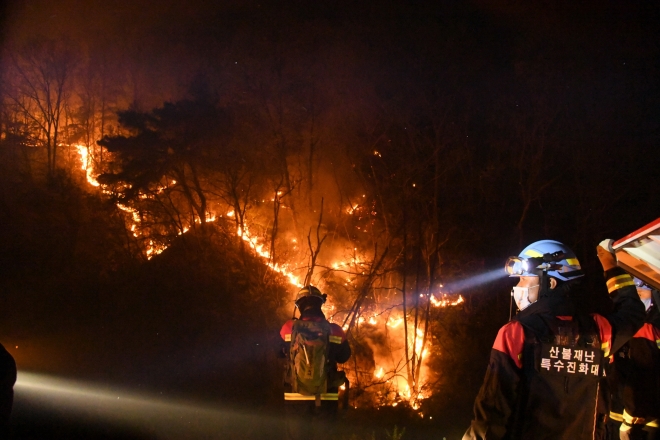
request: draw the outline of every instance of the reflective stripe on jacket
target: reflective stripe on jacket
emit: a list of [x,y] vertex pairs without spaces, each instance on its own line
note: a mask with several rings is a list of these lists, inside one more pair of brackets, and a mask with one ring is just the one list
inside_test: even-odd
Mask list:
[[[316,395],[305,395],[298,393],[289,393],[285,392],[284,395],[285,400],[290,401],[313,401],[316,399]],[[338,393],[320,393],[320,400],[325,401],[338,401]]]
[[656,427],[658,418],[660,418],[660,348],[658,344],[660,337],[660,328],[655,325],[660,325],[660,314],[654,306],[647,315],[646,321],[633,338],[614,355],[614,363],[608,378],[612,391],[612,409],[609,416],[614,420],[632,425],[641,424]]
[[610,418],[616,421],[625,423],[630,426],[635,425],[642,425],[654,428],[658,428],[660,426],[657,419],[647,419],[639,417],[634,417],[627,413],[624,408],[623,414],[617,413],[613,411],[610,412]]

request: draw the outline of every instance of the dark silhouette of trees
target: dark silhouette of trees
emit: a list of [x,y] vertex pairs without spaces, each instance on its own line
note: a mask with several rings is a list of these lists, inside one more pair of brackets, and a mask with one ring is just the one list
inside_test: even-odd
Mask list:
[[[359,380],[353,396],[365,396],[387,382],[373,376],[378,349],[386,346],[385,334],[362,321],[386,303],[384,314],[403,311],[407,318],[401,346],[407,352],[390,373],[406,380],[414,394],[426,385],[443,397],[427,402],[450,423],[469,418],[469,408],[479,383],[496,330],[508,317],[510,282],[455,293],[464,293],[465,303],[454,309],[434,308],[430,296],[456,280],[489,270],[535,239],[554,238],[573,246],[588,273],[598,272],[592,247],[604,237],[616,238],[657,217],[658,196],[657,167],[657,77],[644,70],[658,60],[653,13],[639,22],[645,27],[626,36],[636,42],[634,64],[622,48],[590,51],[588,58],[572,59],[585,37],[567,25],[560,39],[550,41],[544,33],[510,17],[501,25],[508,8],[482,8],[470,3],[419,7],[356,5],[350,14],[334,5],[297,2],[259,4],[237,2],[229,15],[216,11],[213,29],[200,29],[194,15],[182,17],[183,28],[158,23],[158,34],[122,22],[119,49],[90,35],[84,52],[60,40],[10,46],[4,59],[0,124],[0,224],[10,245],[3,255],[31,268],[61,260],[74,267],[86,259],[85,273],[121,274],[134,298],[117,300],[127,310],[150,303],[140,296],[140,282],[150,280],[174,297],[178,289],[200,294],[190,309],[182,298],[158,305],[161,311],[186,326],[177,309],[213,310],[200,321],[209,326],[241,309],[239,302],[274,329],[276,309],[291,305],[289,295],[277,289],[278,279],[233,233],[250,229],[251,238],[270,253],[270,265],[290,263],[303,280],[322,284],[333,300],[332,316],[349,326],[356,355],[350,366]],[[73,191],[67,178],[51,194],[39,187],[41,174],[52,180],[69,154],[72,175],[81,171],[72,142],[85,144],[94,154],[103,187],[90,195]],[[120,270],[133,265],[148,270],[162,263],[140,259],[146,241],[173,247],[160,268],[141,278]],[[196,70],[204,81],[183,94]],[[200,281],[187,291],[186,272],[194,272]],[[108,189],[122,206],[116,209],[103,199]],[[214,298],[214,288],[230,279],[221,291],[232,298]],[[247,326],[252,332],[266,331],[256,320]],[[599,277],[593,276],[594,297],[599,298]],[[227,272],[216,278],[212,272],[223,263]],[[148,333],[147,325],[132,319],[129,323]],[[150,301],[160,296],[156,287],[146,294]],[[129,220],[124,229],[119,219],[124,209]],[[181,268],[169,288],[171,268]],[[40,232],[35,219],[51,225]],[[123,108],[115,129],[115,108]],[[190,254],[182,244],[195,241]],[[169,342],[180,344],[172,330]],[[201,328],[190,324],[190,336]],[[239,365],[225,370],[237,375]]]
[[70,40],[61,41],[33,39],[19,48],[8,51],[9,64],[5,76],[5,92],[11,106],[14,121],[26,125],[25,133],[30,135],[29,143],[33,146],[44,146],[47,152],[46,174],[50,183],[54,178],[58,160],[58,150],[63,138],[68,102],[73,92],[73,81],[78,61],[78,55]]
[[[99,181],[106,185],[111,185],[121,203],[135,202],[142,198],[157,200],[188,218],[187,226],[191,227],[197,222],[204,226],[208,219],[208,180],[212,165],[220,162],[223,147],[228,138],[229,123],[228,116],[210,100],[186,100],[169,103],[148,113],[132,110],[120,112],[119,122],[128,135],[107,136],[98,143],[113,155],[107,165],[107,171],[99,176]],[[186,207],[179,206],[177,201],[185,201]]]

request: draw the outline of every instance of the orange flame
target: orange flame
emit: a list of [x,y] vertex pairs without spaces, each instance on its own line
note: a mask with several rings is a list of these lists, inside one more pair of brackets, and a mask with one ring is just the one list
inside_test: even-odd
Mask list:
[[[254,253],[264,259],[264,263],[272,270],[283,275],[292,286],[303,287],[300,280],[287,264],[278,264],[271,261],[271,255],[267,247],[262,243],[259,238],[252,235],[248,225],[244,224],[242,228],[237,226],[236,233],[251,249]],[[414,396],[407,382],[394,368],[390,371],[386,371],[386,367],[380,366],[374,370],[374,377],[379,380],[388,377],[385,383],[389,383],[402,392],[397,393],[389,401],[392,406],[396,406],[398,398],[405,398],[415,409],[419,408],[419,402],[426,397],[422,392],[417,392]],[[358,255],[358,249],[354,246],[350,256],[343,261],[337,261],[331,264],[333,270],[347,272],[346,285],[358,281],[357,275],[363,272],[362,264],[368,263],[368,259]],[[356,325],[365,325],[376,326],[380,324],[396,330],[392,330],[394,336],[402,332],[400,328],[404,320],[404,316],[389,315],[385,321],[382,314],[377,313],[370,316],[359,316]],[[94,177],[88,148],[82,145],[75,145],[81,159],[83,169],[90,185],[101,188],[104,193],[109,193]],[[465,301],[462,296],[450,297],[445,294],[437,293],[428,295],[428,299],[433,307],[446,307],[455,306]],[[117,204],[118,208],[130,215],[131,222],[130,229],[135,237],[139,237],[141,220],[140,213],[137,209],[121,204]],[[429,337],[422,348],[424,333],[419,327],[412,340],[413,349],[417,357],[426,358],[430,344]],[[165,250],[165,245],[156,243],[150,240],[145,253],[149,259]],[[361,205],[355,203],[344,210],[349,215],[355,214]],[[206,222],[212,222],[216,220],[216,215],[209,212],[206,216]],[[236,216],[235,210],[230,210],[224,215],[231,218]],[[189,226],[184,226],[178,235],[185,233],[189,230]],[[157,192],[163,191],[167,186],[158,187]],[[176,181],[172,180],[165,185],[175,185]],[[292,237],[291,242],[297,245],[297,240]],[[326,304],[329,309],[334,309],[334,306]],[[195,220],[196,224],[200,222],[199,218]],[[349,330],[346,324],[343,330]]]

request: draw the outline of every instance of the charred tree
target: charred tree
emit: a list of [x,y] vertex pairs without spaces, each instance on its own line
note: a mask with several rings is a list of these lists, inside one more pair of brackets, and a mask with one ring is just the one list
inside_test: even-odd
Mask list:
[[20,48],[8,52],[10,61],[6,75],[7,83],[11,85],[5,91],[11,102],[15,112],[22,114],[29,127],[35,145],[41,145],[46,148],[47,156],[46,175],[49,183],[53,183],[58,160],[58,147],[62,141],[67,100],[71,97],[74,72],[78,63],[71,41],[41,40],[33,40]]

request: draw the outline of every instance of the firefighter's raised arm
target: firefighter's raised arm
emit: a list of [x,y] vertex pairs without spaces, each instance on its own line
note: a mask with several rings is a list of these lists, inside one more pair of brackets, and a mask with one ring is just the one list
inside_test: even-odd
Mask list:
[[632,276],[619,267],[614,254],[611,249],[612,240],[607,239],[602,241],[597,247],[597,254],[603,268],[608,292],[614,304],[614,310],[605,316],[612,327],[612,346],[608,348],[609,353],[614,353],[626,343],[643,325],[645,316],[644,306],[639,297]]

